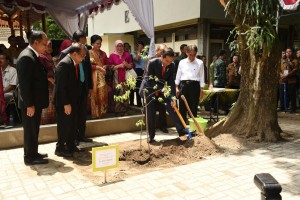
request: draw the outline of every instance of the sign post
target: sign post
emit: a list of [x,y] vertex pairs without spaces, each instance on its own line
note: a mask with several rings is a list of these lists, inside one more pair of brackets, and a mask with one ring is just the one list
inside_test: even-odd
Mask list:
[[104,171],[104,183],[108,182],[107,181],[107,171],[108,169],[117,168],[119,165],[119,146],[115,145],[116,146],[108,146],[92,148],[92,164],[93,172],[102,171]]

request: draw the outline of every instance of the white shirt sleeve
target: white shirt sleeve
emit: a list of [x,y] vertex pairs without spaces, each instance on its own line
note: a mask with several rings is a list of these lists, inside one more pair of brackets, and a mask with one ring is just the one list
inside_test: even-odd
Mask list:
[[205,86],[205,82],[204,75],[205,77],[204,70],[204,66],[203,62],[199,62],[200,66],[200,71],[199,69],[200,73],[200,81],[199,79],[200,83],[200,87],[203,88]]
[[179,85],[180,83],[181,78],[182,74],[182,62],[183,64],[182,59],[179,63],[176,75],[175,81],[175,85]]
[[16,86],[18,82],[17,77],[17,72],[15,68],[11,68],[11,75],[9,84],[15,86]]

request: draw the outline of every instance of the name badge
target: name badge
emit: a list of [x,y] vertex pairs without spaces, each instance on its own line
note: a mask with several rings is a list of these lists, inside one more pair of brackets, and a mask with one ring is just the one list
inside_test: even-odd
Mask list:
[[288,74],[288,70],[284,70],[284,75],[287,75]]

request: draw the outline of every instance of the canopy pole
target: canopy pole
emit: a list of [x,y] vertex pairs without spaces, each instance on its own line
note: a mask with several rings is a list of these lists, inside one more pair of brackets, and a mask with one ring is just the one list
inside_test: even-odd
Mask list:
[[15,33],[14,29],[12,16],[9,16],[8,20],[8,24],[11,30],[11,35],[15,35]]
[[42,15],[42,28],[43,32],[47,33],[46,32],[46,17],[44,13]]
[[29,12],[28,10],[26,14],[27,24],[27,32],[30,32],[30,19]]

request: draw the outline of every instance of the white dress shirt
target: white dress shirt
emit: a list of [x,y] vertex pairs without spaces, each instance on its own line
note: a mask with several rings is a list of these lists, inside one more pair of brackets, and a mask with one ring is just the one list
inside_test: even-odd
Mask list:
[[190,62],[189,58],[185,58],[179,62],[177,74],[176,75],[175,84],[178,85],[180,84],[180,81],[199,81],[200,85],[201,89],[202,88],[205,86],[204,77],[204,65],[202,61],[202,60],[195,58],[195,60],[191,62]]
[[9,65],[3,70],[2,69],[2,74],[3,88],[5,88],[9,86],[9,85],[16,86],[18,82],[17,77],[17,72],[15,68]]

